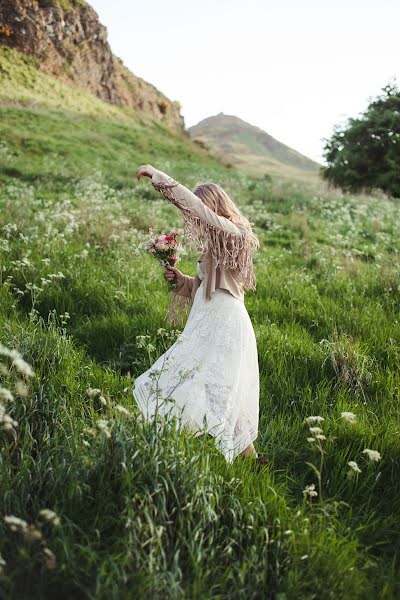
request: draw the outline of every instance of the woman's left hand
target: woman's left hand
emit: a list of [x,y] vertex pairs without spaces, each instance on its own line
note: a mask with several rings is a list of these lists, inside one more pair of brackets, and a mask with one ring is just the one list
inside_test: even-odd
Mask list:
[[142,165],[137,169],[136,174],[138,180],[140,180],[140,176],[145,176],[151,178],[154,172],[155,172],[155,168],[148,164],[146,165]]

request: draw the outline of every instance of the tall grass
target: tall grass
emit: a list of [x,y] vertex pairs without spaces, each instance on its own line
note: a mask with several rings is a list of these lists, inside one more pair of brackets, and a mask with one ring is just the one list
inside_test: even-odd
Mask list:
[[[4,597],[13,598],[291,598],[399,598],[399,421],[400,357],[399,288],[400,206],[381,194],[352,196],[326,190],[324,186],[251,178],[224,167],[161,128],[150,130],[87,115],[74,115],[53,111],[3,108],[1,126],[0,221],[0,340],[8,349],[17,351],[36,373],[31,377],[12,356],[1,355],[2,431],[0,460],[2,515],[0,522],[1,582]],[[179,214],[144,181],[134,182],[134,168],[148,161],[192,187],[202,179],[215,180],[228,190],[254,224],[262,245],[256,260],[258,290],[245,296],[257,337],[261,382],[260,429],[256,447],[271,458],[271,466],[258,471],[250,459],[239,458],[229,466],[207,435],[195,438],[168,425],[162,430],[142,420],[132,395],[134,381],[180,333],[166,326],[167,287],[160,270],[140,248],[150,226],[162,230],[183,225]],[[185,254],[181,270],[194,274],[195,253]],[[321,416],[320,432],[310,432],[309,416]],[[380,452],[380,461],[371,460],[365,448]],[[96,127],[96,140],[88,133]],[[354,413],[353,421],[341,414]]]

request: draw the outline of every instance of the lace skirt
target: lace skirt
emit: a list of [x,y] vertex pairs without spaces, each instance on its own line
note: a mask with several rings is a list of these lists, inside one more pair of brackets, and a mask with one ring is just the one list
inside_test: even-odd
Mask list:
[[173,415],[177,424],[188,427],[196,434],[206,431],[215,437],[215,444],[229,463],[257,437],[259,413],[259,367],[255,333],[245,304],[224,290],[217,288],[208,302],[203,299],[203,281],[195,295],[189,316],[183,331],[174,344],[145,372],[135,379],[134,396],[145,418],[154,419],[158,413],[164,418]]

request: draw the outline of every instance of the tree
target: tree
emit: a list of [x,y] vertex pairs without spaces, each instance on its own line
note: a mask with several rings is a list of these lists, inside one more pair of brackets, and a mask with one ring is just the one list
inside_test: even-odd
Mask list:
[[328,166],[321,169],[322,177],[332,184],[348,191],[369,191],[374,188],[378,188],[395,197],[400,197],[400,91],[396,83],[390,83],[382,88],[382,93],[371,102],[366,111],[356,118],[350,118],[345,125],[335,126],[333,136],[329,139],[325,139],[324,156]]

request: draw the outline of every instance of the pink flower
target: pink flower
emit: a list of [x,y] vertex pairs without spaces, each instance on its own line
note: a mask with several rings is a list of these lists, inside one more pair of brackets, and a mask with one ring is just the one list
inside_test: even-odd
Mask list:
[[165,250],[167,249],[166,245],[161,241],[159,241],[155,244],[155,248],[160,251]]
[[165,240],[169,242],[174,241],[174,238],[171,236],[165,236]]
[[177,259],[176,257],[172,257],[170,260],[170,261],[172,264],[176,264],[177,260]]
[[175,231],[171,232],[171,235],[175,235],[178,236],[181,234],[179,232]]
[[163,234],[158,237],[158,241],[163,241],[165,240],[167,236]]
[[155,241],[151,239],[150,238],[147,242],[147,247],[149,248],[153,248],[155,244]]

